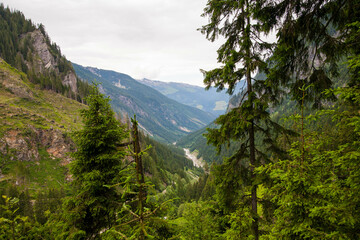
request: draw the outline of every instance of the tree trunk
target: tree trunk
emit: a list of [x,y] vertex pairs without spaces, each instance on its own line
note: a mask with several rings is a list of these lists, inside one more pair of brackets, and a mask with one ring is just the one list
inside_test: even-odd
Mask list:
[[[254,170],[256,166],[255,145],[255,132],[253,119],[249,119],[250,124],[249,133],[249,142],[250,160],[251,184],[252,182],[251,191],[251,205],[253,218],[252,227],[252,231],[256,240],[260,239],[259,238],[258,222],[257,209],[257,185],[254,184],[256,176]],[[246,54],[246,62],[245,60],[246,68],[246,76],[247,86],[248,98],[251,102],[250,112],[252,112],[254,107],[252,101],[253,96],[251,73],[252,68],[251,63],[251,54],[250,50],[251,46],[250,30],[244,27],[243,31],[245,36],[245,41],[247,41],[249,45],[247,45]],[[249,14],[246,17],[246,26],[251,26]],[[246,1],[246,9],[249,10],[249,3],[250,2]]]
[[139,187],[138,197],[139,205],[138,203],[139,211],[139,222],[141,230],[140,233],[139,239],[142,240],[144,239],[145,228],[144,219],[144,201],[146,197],[146,193],[144,187],[144,173],[142,159],[140,154],[141,152],[140,143],[137,125],[136,118],[137,117],[134,117],[133,124],[133,144],[135,156],[136,170],[136,175],[137,183]]

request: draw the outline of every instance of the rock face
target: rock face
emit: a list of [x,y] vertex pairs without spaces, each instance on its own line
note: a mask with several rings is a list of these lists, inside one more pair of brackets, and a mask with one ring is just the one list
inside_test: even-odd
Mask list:
[[56,158],[62,158],[62,164],[65,165],[69,163],[70,159],[67,153],[73,149],[73,144],[71,140],[65,137],[63,133],[58,130],[48,130],[32,128],[25,133],[19,130],[11,130],[5,133],[4,136],[0,140],[0,151],[4,156],[8,156],[11,160],[30,161],[37,161],[40,159],[39,148],[45,149],[51,157]]
[[36,61],[36,65],[37,69],[35,67],[35,71],[39,73],[43,73],[46,70],[55,70],[56,68],[56,62],[54,56],[50,53],[45,37],[41,32],[40,30],[34,30],[36,31],[30,33],[35,52],[38,57],[35,61]]
[[56,74],[60,76],[64,85],[69,86],[73,92],[77,93],[77,79],[74,71],[70,70],[64,74],[59,71],[58,63],[59,59],[54,56],[51,52],[46,38],[41,31],[38,29],[30,33],[29,33],[34,50],[34,63],[27,63],[28,67],[33,69],[37,73],[45,73],[51,71],[55,71]]
[[31,141],[27,138],[21,135],[21,133],[14,130],[13,130],[6,132],[5,137],[3,137],[0,141],[0,152],[5,156],[10,154],[13,156],[9,157],[13,160],[17,159],[20,160],[24,161],[39,160],[39,154],[37,150],[36,148],[35,150],[34,142]]
[[75,73],[71,71],[69,71],[65,76],[62,81],[64,85],[70,86],[70,87],[73,92],[77,92],[77,79]]

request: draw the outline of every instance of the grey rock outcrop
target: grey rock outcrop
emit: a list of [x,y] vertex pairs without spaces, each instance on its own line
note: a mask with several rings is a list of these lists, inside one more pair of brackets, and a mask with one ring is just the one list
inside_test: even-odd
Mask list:
[[60,73],[59,69],[58,64],[59,59],[51,53],[48,43],[46,38],[41,31],[38,29],[30,33],[29,32],[31,38],[32,44],[34,48],[34,58],[33,64],[27,63],[28,67],[32,68],[35,73],[39,73],[43,74],[49,71],[55,71],[61,78],[63,84],[70,87],[73,92],[77,93],[77,79],[74,71],[71,70],[65,73]]
[[71,90],[76,93],[77,91],[77,79],[75,73],[71,71],[69,71],[65,76],[62,81],[64,85],[70,86]]
[[56,68],[56,62],[54,57],[49,50],[45,37],[40,30],[36,30],[30,33],[30,34],[34,48],[37,58],[35,58],[36,63],[35,67],[35,71],[38,73],[42,73],[46,70],[55,70]]

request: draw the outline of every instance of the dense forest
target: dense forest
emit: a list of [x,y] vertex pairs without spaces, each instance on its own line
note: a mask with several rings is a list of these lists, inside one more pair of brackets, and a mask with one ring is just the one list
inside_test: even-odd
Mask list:
[[[178,148],[161,144],[138,132],[136,118],[121,124],[111,108],[107,97],[100,93],[96,86],[92,86],[86,101],[89,107],[81,111],[83,128],[72,133],[76,148],[70,168],[72,179],[64,188],[34,192],[30,189],[19,189],[11,184],[1,189],[0,239],[255,239],[360,239],[360,2],[349,0],[226,1],[208,0],[203,15],[209,22],[200,29],[209,41],[224,40],[217,52],[220,67],[203,73],[205,86],[233,92],[239,82],[245,80],[237,105],[219,117],[204,133],[207,143],[220,155],[201,170],[194,167]],[[265,36],[275,31],[277,42],[267,42]],[[31,26],[23,23],[14,37]],[[8,57],[9,64],[16,64],[15,57]],[[267,77],[256,78],[258,72]]]

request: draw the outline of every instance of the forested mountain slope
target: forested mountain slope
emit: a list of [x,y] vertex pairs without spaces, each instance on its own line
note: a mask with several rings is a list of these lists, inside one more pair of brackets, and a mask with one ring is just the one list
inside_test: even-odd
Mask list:
[[51,42],[50,38],[47,34],[42,23],[37,26],[30,20],[26,19],[22,13],[18,11],[12,11],[1,3],[0,8],[0,57],[12,66],[27,74],[29,80],[33,83],[39,84],[41,88],[55,91],[78,101],[82,101],[82,98],[85,97],[89,89],[88,84],[77,79],[75,72],[71,64],[61,53],[59,46]]
[[181,137],[191,132],[199,129],[205,126],[212,121],[215,117],[211,114],[195,108],[181,104],[169,98],[152,88],[140,83],[129,76],[121,73],[89,67],[84,67],[73,63],[75,71],[80,78],[90,82],[95,80],[101,84],[100,89],[112,99],[111,103],[115,111],[125,113],[130,117],[136,114],[141,128],[149,135],[158,140],[169,143],[175,142]]
[[166,96],[183,104],[191,106],[213,114],[213,115],[218,116],[224,113],[226,109],[228,103],[229,97],[224,91],[219,92],[212,88],[205,90],[205,88],[188,84],[172,82],[164,82],[146,79],[142,79],[138,81],[157,90]]

